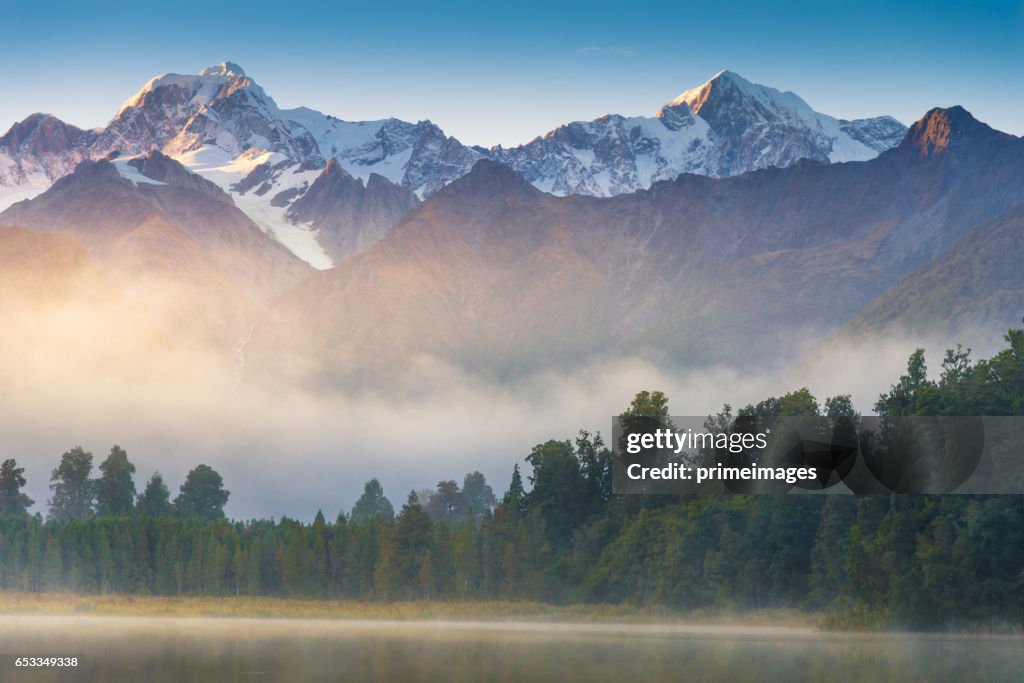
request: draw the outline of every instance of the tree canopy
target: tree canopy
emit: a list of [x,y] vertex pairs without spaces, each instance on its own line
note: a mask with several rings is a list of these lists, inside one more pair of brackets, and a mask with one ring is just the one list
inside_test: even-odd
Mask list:
[[224,506],[227,502],[230,494],[223,486],[223,481],[219,473],[205,464],[200,464],[188,473],[185,481],[180,488],[179,494],[174,501],[175,508],[181,517],[195,517],[205,520],[215,520],[224,518]]
[[133,476],[135,472],[135,467],[128,459],[127,453],[115,444],[106,459],[100,464],[99,468],[101,475],[96,484],[96,502],[98,514],[107,515],[115,515],[126,514],[132,510],[135,503],[136,492]]
[[391,503],[384,495],[383,489],[378,479],[374,478],[364,484],[364,491],[353,507],[351,517],[353,521],[361,521],[377,517],[385,521],[391,521],[394,517],[394,509]]
[[24,475],[24,469],[17,466],[16,459],[6,459],[0,466],[0,515],[18,516],[27,514],[28,509],[35,502],[20,490],[27,484]]
[[50,489],[53,493],[49,503],[49,515],[51,519],[59,520],[82,519],[92,515],[94,506],[96,487],[91,477],[93,456],[77,445],[71,450],[63,454],[60,464],[52,473]]
[[170,492],[163,479],[162,475],[157,470],[151,477],[143,491],[139,496],[135,507],[140,513],[153,517],[164,517],[173,514],[174,508],[170,499]]

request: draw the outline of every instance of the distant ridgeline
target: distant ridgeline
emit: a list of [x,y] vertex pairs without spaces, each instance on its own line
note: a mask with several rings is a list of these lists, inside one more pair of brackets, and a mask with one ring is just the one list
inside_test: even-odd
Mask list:
[[[150,594],[259,595],[386,600],[514,598],[555,602],[626,603],[683,609],[710,608],[750,609],[789,606],[829,611],[838,624],[938,628],[975,624],[1002,625],[1024,622],[1024,497],[992,495],[612,495],[614,453],[598,436],[581,431],[574,441],[551,441],[535,446],[525,460],[532,468],[527,491],[516,464],[509,488],[499,502],[480,473],[467,474],[461,489],[455,481],[442,481],[434,491],[412,493],[396,515],[377,480],[371,480],[351,513],[328,523],[320,513],[310,525],[293,520],[232,522],[223,517],[227,494],[218,474],[204,465],[192,471],[174,502],[157,474],[136,498],[127,453],[116,447],[100,467],[101,477],[91,480],[91,455],[75,448],[54,472],[49,520],[28,515],[22,470],[10,459],[0,471],[0,588],[7,590]],[[991,358],[974,362],[961,347],[947,352],[938,379],[929,379],[923,351],[912,354],[907,371],[874,406],[881,419],[927,415],[1024,416],[1024,329],[1006,334],[1007,347]],[[758,417],[813,416],[856,419],[849,396],[830,397],[822,406],[806,388],[741,409],[737,415]],[[620,419],[667,419],[669,399],[660,392],[640,392]],[[729,406],[708,421],[734,419]]]

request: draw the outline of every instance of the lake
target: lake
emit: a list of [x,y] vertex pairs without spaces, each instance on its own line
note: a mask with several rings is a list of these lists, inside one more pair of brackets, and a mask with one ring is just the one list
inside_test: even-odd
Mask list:
[[[465,622],[357,621],[269,619],[0,616],[0,653],[4,653],[1,681],[46,681],[194,683],[247,683],[344,681],[381,683],[422,682],[460,683],[529,681],[724,682],[906,682],[1024,681],[1024,639],[1012,637],[972,637],[945,635],[820,633],[811,629],[744,626],[577,624]],[[77,655],[83,660],[76,670],[30,670],[14,668],[12,654]]]

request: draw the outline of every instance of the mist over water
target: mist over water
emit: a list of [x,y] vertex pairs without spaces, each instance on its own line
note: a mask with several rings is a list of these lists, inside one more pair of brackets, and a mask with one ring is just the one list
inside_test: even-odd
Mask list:
[[808,629],[709,626],[442,622],[369,622],[301,620],[50,617],[8,617],[0,622],[0,637],[7,652],[80,656],[82,661],[76,670],[19,672],[18,680],[84,682],[146,680],[155,683],[262,681],[326,681],[349,680],[392,682],[445,680],[457,683],[483,681],[606,681],[639,680],[657,683],[682,680],[740,683],[757,681],[860,682],[926,680],[932,683],[1017,681],[1024,659],[1018,638],[907,635],[863,635],[816,633]]

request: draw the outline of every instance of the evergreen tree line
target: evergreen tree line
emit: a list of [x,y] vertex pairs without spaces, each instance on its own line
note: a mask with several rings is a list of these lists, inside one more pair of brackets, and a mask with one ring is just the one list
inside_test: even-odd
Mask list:
[[[55,472],[49,519],[24,514],[23,477],[13,460],[0,469],[0,589],[158,594],[260,595],[389,600],[426,599],[526,599],[552,602],[625,603],[674,607],[750,609],[784,606],[827,610],[899,626],[936,627],[979,621],[1024,622],[1024,496],[834,495],[611,495],[612,452],[599,435],[581,431],[575,439],[538,444],[525,459],[531,470],[525,480],[516,464],[507,490],[498,501],[480,473],[468,474],[462,482],[442,481],[431,491],[411,492],[397,514],[377,480],[368,481],[353,510],[329,523],[321,512],[310,525],[289,519],[233,522],[222,517],[227,493],[206,469],[173,500],[152,481],[131,504],[121,476],[133,470],[122,450],[115,448],[86,493],[64,485],[69,481],[92,481],[80,455],[71,450]],[[1024,330],[1010,330],[1004,350],[975,364],[963,348],[948,351],[937,379],[930,379],[922,350],[911,355],[907,371],[874,406],[879,415],[1021,415],[1024,410]],[[821,404],[808,390],[802,389],[740,409],[738,415],[853,415],[849,396],[832,397]],[[667,417],[669,399],[659,392],[640,392],[622,416]],[[728,405],[711,422],[733,415]]]
[[[52,521],[80,520],[95,517],[114,517],[138,513],[154,517],[174,515],[198,518],[209,521],[224,518],[224,507],[231,493],[223,488],[223,478],[212,468],[203,463],[190,471],[173,501],[161,474],[156,471],[147,483],[143,492],[137,496],[133,477],[136,470],[124,449],[114,444],[108,456],[99,466],[100,476],[92,479],[93,455],[78,446],[65,453],[51,477],[48,519]],[[23,516],[35,502],[20,490],[25,486],[24,470],[14,459],[7,459],[0,466],[0,516]]]

